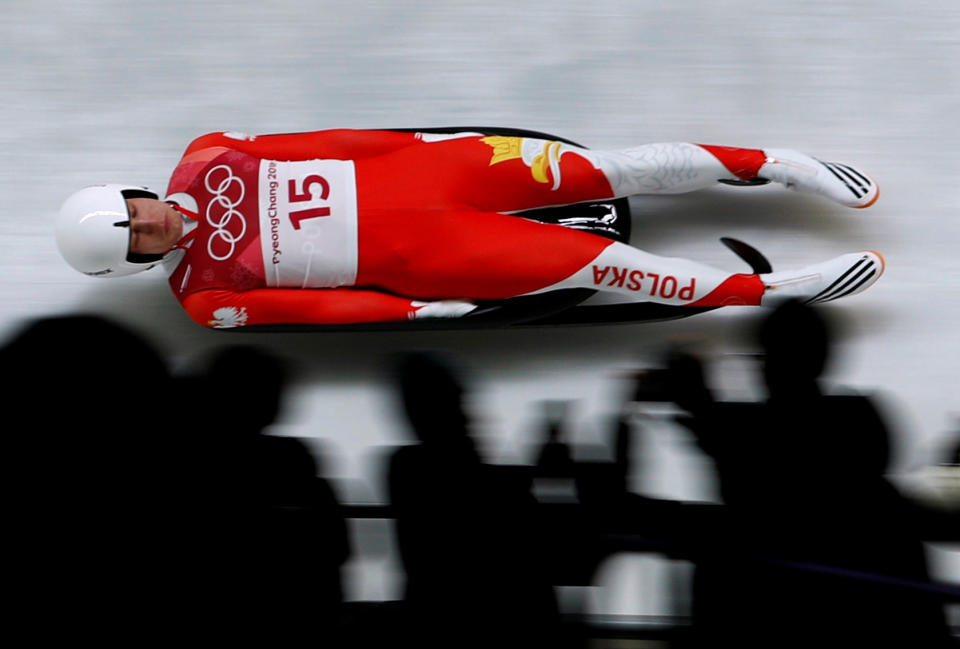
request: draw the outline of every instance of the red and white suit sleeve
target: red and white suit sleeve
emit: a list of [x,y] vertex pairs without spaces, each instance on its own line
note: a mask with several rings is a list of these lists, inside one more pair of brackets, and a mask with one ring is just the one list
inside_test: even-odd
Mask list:
[[263,158],[292,161],[316,159],[319,155],[326,159],[355,160],[383,155],[420,142],[414,133],[370,130],[340,129],[331,129],[310,132],[249,136],[237,133],[223,132],[210,133],[196,138],[188,147],[184,155],[205,149],[221,148],[234,150]]
[[199,291],[185,298],[182,305],[197,324],[215,328],[283,323],[296,324],[339,324],[402,321],[416,318],[416,312],[427,303],[375,291],[352,289],[285,289],[272,288],[243,291],[215,290]]

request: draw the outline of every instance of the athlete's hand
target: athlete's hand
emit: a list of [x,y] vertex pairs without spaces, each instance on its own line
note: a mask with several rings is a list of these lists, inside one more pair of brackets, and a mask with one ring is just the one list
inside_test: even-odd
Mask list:
[[461,317],[471,312],[477,308],[476,304],[461,300],[440,300],[432,302],[413,302],[412,305],[415,310],[413,314],[414,319],[435,318],[454,318]]

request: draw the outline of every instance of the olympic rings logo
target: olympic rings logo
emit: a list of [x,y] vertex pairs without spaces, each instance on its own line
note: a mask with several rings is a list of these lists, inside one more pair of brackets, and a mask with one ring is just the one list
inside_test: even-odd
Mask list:
[[[204,180],[206,188],[213,196],[206,209],[206,220],[215,230],[206,243],[209,256],[218,261],[228,260],[235,251],[236,245],[246,234],[247,224],[242,214],[236,209],[243,201],[245,194],[245,187],[243,181],[232,173],[232,169],[226,165],[218,165],[207,173]],[[212,248],[217,241],[228,246],[227,254],[216,254]],[[215,174],[219,177],[219,181],[213,178]],[[226,172],[225,177],[219,172]],[[239,227],[239,232],[234,231]]]

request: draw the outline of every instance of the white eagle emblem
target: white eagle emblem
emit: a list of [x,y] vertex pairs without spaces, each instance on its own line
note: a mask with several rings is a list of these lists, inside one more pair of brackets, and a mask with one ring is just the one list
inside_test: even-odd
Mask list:
[[248,316],[245,307],[238,308],[236,307],[225,307],[214,310],[213,314],[213,320],[209,321],[210,325],[215,328],[229,328],[245,326]]

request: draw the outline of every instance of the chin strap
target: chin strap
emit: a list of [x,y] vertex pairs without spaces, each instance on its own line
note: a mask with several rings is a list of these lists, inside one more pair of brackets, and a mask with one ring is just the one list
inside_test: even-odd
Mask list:
[[167,201],[167,203],[182,215],[194,221],[198,221],[199,217],[198,213],[188,210],[175,202],[171,201]]
[[[196,234],[196,227],[194,227],[178,241],[171,249],[171,251],[178,250],[187,250]],[[175,210],[183,216],[195,222],[198,222],[198,213],[189,210],[172,201],[167,201]]]

